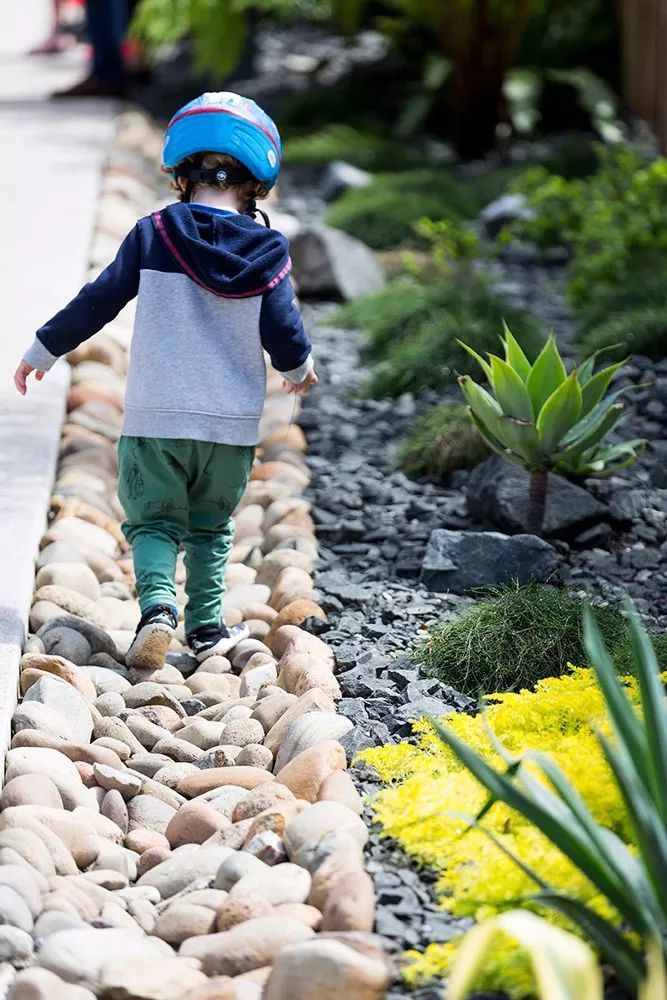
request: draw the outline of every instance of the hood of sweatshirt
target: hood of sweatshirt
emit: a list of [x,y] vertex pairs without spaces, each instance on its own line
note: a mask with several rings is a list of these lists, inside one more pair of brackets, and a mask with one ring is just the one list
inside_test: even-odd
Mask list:
[[153,214],[153,222],[166,247],[184,272],[196,282],[215,294],[225,297],[238,298],[260,295],[274,287],[288,275],[291,267],[287,240],[281,233],[257,223],[247,215],[228,213],[196,204],[175,203]]

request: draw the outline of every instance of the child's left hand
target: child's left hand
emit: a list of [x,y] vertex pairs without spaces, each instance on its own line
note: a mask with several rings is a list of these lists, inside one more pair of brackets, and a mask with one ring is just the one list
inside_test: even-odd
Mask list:
[[23,397],[27,391],[26,379],[33,371],[37,372],[35,376],[38,381],[42,380],[44,376],[44,371],[34,369],[30,364],[25,361],[21,361],[14,375],[14,382],[17,390]]
[[306,376],[304,380],[300,383],[295,383],[285,379],[283,381],[283,388],[287,393],[304,394],[308,392],[311,387],[317,385],[319,380],[317,376],[312,369]]

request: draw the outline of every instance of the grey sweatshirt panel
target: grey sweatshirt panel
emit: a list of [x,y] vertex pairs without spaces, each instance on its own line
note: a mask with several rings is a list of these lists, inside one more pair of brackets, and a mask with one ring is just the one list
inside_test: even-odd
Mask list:
[[239,299],[220,298],[202,288],[185,275],[142,270],[130,356],[125,402],[124,434],[134,436],[175,437],[223,443],[251,445],[257,443],[266,387],[266,369],[259,328],[261,296]]

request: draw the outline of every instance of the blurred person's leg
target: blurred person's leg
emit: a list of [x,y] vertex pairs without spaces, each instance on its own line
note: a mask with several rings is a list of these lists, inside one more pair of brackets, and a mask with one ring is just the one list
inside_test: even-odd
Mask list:
[[125,77],[121,50],[121,46],[128,24],[128,13],[127,0],[86,0],[88,32],[93,51],[93,62],[92,69],[93,75],[106,84],[120,86],[124,85]]
[[88,34],[93,54],[91,72],[87,78],[67,90],[55,93],[53,97],[124,96],[126,83],[126,78],[122,54],[122,41],[128,26],[128,0],[86,0],[86,13]]
[[72,42],[72,37],[68,32],[61,30],[61,9],[63,5],[63,0],[52,0],[53,15],[52,28],[50,33],[44,41],[30,51],[30,55],[46,55],[58,53],[67,48]]

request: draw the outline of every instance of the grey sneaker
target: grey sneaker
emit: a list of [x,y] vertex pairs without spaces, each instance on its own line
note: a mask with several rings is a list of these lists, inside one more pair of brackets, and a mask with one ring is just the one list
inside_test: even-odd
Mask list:
[[244,639],[249,638],[249,629],[245,623],[228,627],[223,621],[217,626],[203,626],[188,634],[187,640],[198,662],[203,662],[208,658],[215,655],[224,655]]
[[142,616],[136,631],[135,637],[126,655],[125,660],[127,666],[132,668],[147,669],[159,669],[164,663],[165,657],[175,633],[178,621],[175,609],[169,606],[161,605],[156,605],[147,609]]

